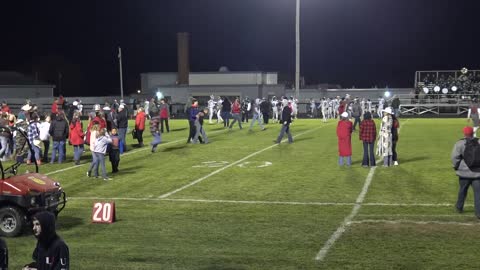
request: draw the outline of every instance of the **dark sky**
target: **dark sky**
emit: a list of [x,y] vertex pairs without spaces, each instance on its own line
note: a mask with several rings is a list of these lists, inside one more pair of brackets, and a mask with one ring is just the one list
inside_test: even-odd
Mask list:
[[[125,93],[131,93],[140,87],[140,73],[176,71],[176,33],[185,31],[191,33],[191,71],[217,71],[220,66],[226,66],[232,71],[276,71],[294,78],[295,60],[295,0],[181,0],[19,1],[2,2],[0,21],[2,37],[0,44],[0,70],[16,70],[31,74],[37,73],[39,78],[58,84],[58,70],[62,73],[62,91],[64,95],[105,95],[119,92],[117,46],[122,46],[123,54]],[[338,83],[345,87],[386,87],[412,87],[415,70],[480,68],[480,23],[478,18],[480,0],[301,0],[301,72],[308,84],[323,83]]]

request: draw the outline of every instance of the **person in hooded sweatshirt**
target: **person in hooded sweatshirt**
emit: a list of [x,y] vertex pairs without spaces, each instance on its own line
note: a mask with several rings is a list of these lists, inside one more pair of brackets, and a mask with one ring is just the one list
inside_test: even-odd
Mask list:
[[55,215],[47,211],[43,211],[36,214],[33,218],[33,232],[38,241],[32,256],[34,262],[26,265],[22,270],[66,270],[70,269],[69,264],[69,249],[67,245],[57,234],[55,228]]
[[69,127],[68,123],[65,118],[64,114],[61,112],[55,116],[55,120],[50,124],[49,134],[51,135],[53,143],[52,152],[50,163],[52,164],[55,163],[57,151],[58,153],[58,163],[62,163],[65,159],[65,154],[64,149],[66,140],[68,139],[69,131]]

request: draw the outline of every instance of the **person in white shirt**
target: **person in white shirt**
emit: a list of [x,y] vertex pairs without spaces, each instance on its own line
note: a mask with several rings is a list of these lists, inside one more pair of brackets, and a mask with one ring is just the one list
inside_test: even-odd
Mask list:
[[43,151],[42,162],[48,163],[48,158],[50,143],[50,135],[49,133],[51,117],[47,115],[43,117],[42,116],[42,120],[39,125],[39,138],[43,143],[44,149]]
[[211,95],[210,98],[209,102],[208,100],[209,117],[209,123],[211,124],[213,123],[212,120],[214,113],[216,103],[214,99],[214,95]]

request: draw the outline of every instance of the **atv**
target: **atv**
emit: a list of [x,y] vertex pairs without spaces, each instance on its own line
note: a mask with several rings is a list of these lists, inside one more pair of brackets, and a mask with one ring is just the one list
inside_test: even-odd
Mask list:
[[[51,211],[56,217],[63,210],[66,204],[66,195],[59,183],[51,179],[45,175],[39,174],[39,168],[32,146],[29,142],[26,132],[22,128],[8,127],[0,127],[0,129],[7,129],[16,136],[21,136],[25,140],[17,140],[24,145],[16,145],[16,151],[13,151],[16,158],[10,161],[0,160],[0,170],[1,174],[0,185],[0,234],[7,237],[12,237],[17,236],[23,232],[27,225],[31,223],[32,216],[39,211]],[[32,155],[33,162],[28,167],[23,165],[24,171],[19,168],[24,164],[24,150],[28,150]],[[33,173],[28,170],[34,164],[35,172]]]

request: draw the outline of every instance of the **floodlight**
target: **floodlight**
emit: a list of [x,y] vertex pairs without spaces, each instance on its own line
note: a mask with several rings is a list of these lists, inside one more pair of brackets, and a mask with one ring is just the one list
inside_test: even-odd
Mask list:
[[434,89],[434,91],[437,93],[441,91],[439,90],[441,90],[439,86],[435,86]]
[[384,94],[385,97],[388,98],[391,96],[391,92],[390,91],[386,91]]
[[137,93],[140,94],[141,92],[140,88],[139,90],[138,88]]
[[443,88],[442,91],[443,94],[447,94],[448,92],[448,88]]
[[157,99],[159,99],[163,98],[163,94],[159,91],[157,91],[156,94]]
[[451,89],[454,93],[455,92],[458,90],[456,86],[452,86]]
[[429,89],[426,87],[424,87],[423,90],[424,93],[427,94],[429,93]]

